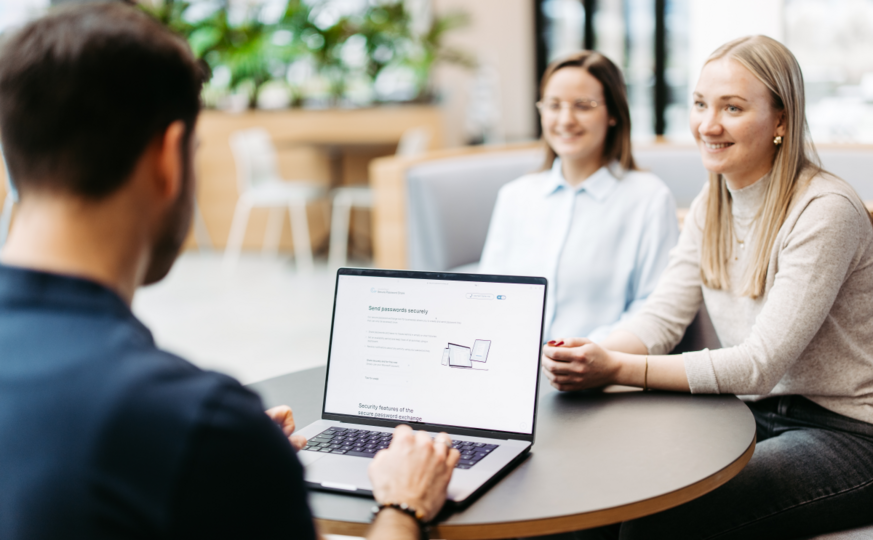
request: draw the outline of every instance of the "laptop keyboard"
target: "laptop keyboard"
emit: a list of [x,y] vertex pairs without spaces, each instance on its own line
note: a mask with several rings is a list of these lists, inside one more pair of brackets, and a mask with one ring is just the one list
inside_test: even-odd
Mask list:
[[[387,448],[391,441],[393,434],[386,432],[332,427],[311,438],[302,450],[316,452],[328,453],[371,458],[380,450]],[[453,440],[453,447],[459,450],[462,457],[455,468],[461,469],[469,469],[499,446],[498,445],[459,440]]]

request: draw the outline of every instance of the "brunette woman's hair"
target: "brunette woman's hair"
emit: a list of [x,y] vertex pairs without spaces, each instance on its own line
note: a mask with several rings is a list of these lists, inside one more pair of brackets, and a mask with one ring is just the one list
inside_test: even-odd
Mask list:
[[[625,84],[621,71],[610,59],[595,51],[585,50],[573,53],[549,64],[542,77],[539,89],[539,99],[543,99],[546,86],[549,80],[558,70],[569,67],[577,67],[585,70],[601,83],[609,117],[615,121],[615,125],[609,127],[604,145],[603,164],[617,162],[623,170],[638,170],[632,155],[631,142],[631,122]],[[550,169],[557,155],[544,139],[545,153],[544,170]]]

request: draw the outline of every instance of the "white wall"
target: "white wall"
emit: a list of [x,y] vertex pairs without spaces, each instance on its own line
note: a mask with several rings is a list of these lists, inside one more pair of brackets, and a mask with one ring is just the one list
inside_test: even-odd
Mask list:
[[689,40],[690,58],[689,83],[689,92],[695,88],[700,71],[705,61],[712,52],[725,43],[736,38],[748,35],[762,34],[784,42],[784,0],[732,0],[728,3],[718,2],[710,0],[690,0]]
[[[470,26],[451,33],[447,42],[472,54],[495,77],[497,93],[491,99],[497,113],[492,138],[494,142],[532,139],[535,135],[535,43],[534,2],[526,0],[432,0],[435,14],[442,14],[455,11],[465,11],[470,17]],[[439,66],[435,73],[436,85],[442,97],[446,120],[446,145],[451,146],[463,145],[467,140],[468,107],[477,73],[453,66]]]

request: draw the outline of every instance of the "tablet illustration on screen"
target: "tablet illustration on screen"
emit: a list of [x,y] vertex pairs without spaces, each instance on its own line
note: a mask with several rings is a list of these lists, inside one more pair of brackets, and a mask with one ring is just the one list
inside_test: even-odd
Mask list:
[[465,346],[449,343],[448,345],[449,353],[449,367],[472,368],[471,353],[471,349]]
[[488,353],[490,349],[491,341],[489,340],[481,340],[477,339],[473,345],[471,357],[471,361],[481,362],[483,363],[487,361]]

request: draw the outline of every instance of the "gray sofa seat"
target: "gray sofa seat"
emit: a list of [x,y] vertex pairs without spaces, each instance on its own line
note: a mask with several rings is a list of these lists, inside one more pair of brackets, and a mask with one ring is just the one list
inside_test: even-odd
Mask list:
[[492,153],[480,156],[460,157],[424,163],[410,168],[406,173],[407,202],[408,268],[416,270],[445,270],[478,261],[481,255],[498,191],[503,185],[540,167],[543,159],[541,150],[516,152]]

